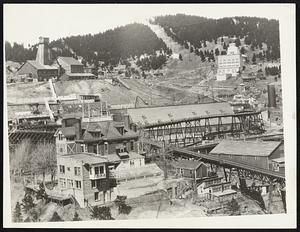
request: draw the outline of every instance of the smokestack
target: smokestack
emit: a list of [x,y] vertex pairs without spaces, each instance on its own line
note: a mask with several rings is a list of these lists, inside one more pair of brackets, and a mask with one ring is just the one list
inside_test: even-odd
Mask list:
[[50,51],[49,46],[49,38],[39,37],[38,52],[37,50],[36,61],[39,63],[43,65],[50,65],[51,63]]
[[268,106],[271,107],[276,107],[276,95],[275,86],[272,84],[268,84]]

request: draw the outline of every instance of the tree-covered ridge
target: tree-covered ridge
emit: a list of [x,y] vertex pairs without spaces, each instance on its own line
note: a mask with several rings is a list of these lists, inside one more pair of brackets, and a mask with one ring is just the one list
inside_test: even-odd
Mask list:
[[166,50],[167,48],[165,43],[160,39],[156,35],[149,27],[142,24],[134,23],[135,24],[130,24],[100,33],[93,35],[90,34],[81,36],[73,36],[51,42],[50,46],[62,49],[66,47],[74,51],[77,56],[81,56],[89,62],[93,62],[95,60],[100,60],[106,63],[117,64],[120,59],[124,59],[141,55],[145,53],[150,54],[154,54],[156,51],[161,49]]
[[[104,61],[105,63],[114,65],[118,63],[120,59],[124,59],[137,56],[144,54],[155,54],[155,51],[160,50],[168,51],[166,44],[160,39],[156,35],[148,26],[142,24],[134,23],[93,35],[89,34],[85,35],[72,36],[56,40],[51,42],[50,45],[53,57],[62,56],[81,56],[90,63],[95,63],[95,61]],[[36,48],[25,49],[23,45],[14,44],[12,47],[7,41],[5,45],[6,53],[6,60],[10,60],[19,62],[23,62],[28,59],[35,59]]]
[[219,37],[226,36],[232,37],[245,38],[245,43],[248,45],[252,45],[257,48],[264,42],[268,45],[268,49],[273,59],[276,59],[280,57],[279,29],[279,21],[271,19],[252,17],[238,17],[215,19],[211,19],[203,17],[180,14],[175,15],[171,15],[155,17],[152,23],[158,24],[163,27],[167,34],[183,46],[187,40],[189,42],[197,49],[202,47],[205,41],[209,41],[211,42],[216,41]]

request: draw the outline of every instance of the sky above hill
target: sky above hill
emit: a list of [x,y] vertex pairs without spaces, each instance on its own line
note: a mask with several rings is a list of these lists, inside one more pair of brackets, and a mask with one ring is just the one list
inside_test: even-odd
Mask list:
[[200,16],[212,18],[217,18],[237,16],[250,16],[263,17],[271,19],[279,19],[278,13],[283,6],[276,4],[271,5],[261,4],[257,5],[247,4],[228,4],[226,5],[206,4],[128,4],[41,4],[9,4],[4,6],[4,40],[11,42],[23,43],[25,47],[37,43],[39,36],[49,37],[52,40],[73,35],[93,34],[101,32],[131,23],[138,22],[142,23],[146,20],[155,16],[180,13]]

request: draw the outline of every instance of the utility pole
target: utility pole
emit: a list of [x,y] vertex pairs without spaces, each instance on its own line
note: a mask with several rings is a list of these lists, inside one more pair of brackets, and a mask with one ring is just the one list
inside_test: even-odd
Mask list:
[[164,165],[163,163],[164,167],[164,179],[166,180],[168,178],[167,167],[166,157],[165,150],[165,143],[163,143],[162,150],[163,159]]

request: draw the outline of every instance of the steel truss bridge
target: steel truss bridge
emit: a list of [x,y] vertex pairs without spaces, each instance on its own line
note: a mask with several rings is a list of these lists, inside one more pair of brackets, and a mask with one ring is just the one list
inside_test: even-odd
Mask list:
[[173,120],[166,122],[160,122],[151,124],[147,124],[140,127],[144,137],[152,140],[162,142],[165,144],[173,145],[183,147],[205,140],[213,140],[217,138],[221,139],[227,137],[227,136],[238,137],[242,134],[262,134],[265,130],[261,112],[242,112],[244,113],[230,114],[224,114],[201,116],[177,120]]
[[[216,165],[224,168],[225,178],[226,176],[225,169],[236,170],[240,178],[243,178],[257,180],[267,183],[277,182],[285,185],[285,177],[284,173],[277,172],[270,170],[261,168],[245,163],[229,160],[221,159],[215,156],[208,154],[207,148],[211,149],[218,144],[217,140],[230,136],[238,138],[242,134],[246,135],[250,138],[254,135],[255,138],[260,136],[265,137],[261,134],[265,132],[263,120],[260,112],[242,112],[244,113],[230,114],[210,115],[170,121],[144,125],[140,130],[143,134],[142,143],[142,148],[147,148],[150,150],[166,152],[173,157],[193,158],[208,163]],[[201,145],[197,147],[197,143],[200,143],[204,140],[215,140],[212,145]],[[272,137],[272,135],[267,135],[267,137]]]
[[9,141],[9,145],[12,146],[19,144],[24,140],[28,140],[30,142],[35,144],[40,143],[53,143],[55,142],[55,138],[54,137],[55,131],[32,130],[21,130],[15,129],[17,130],[13,130],[8,133]]

